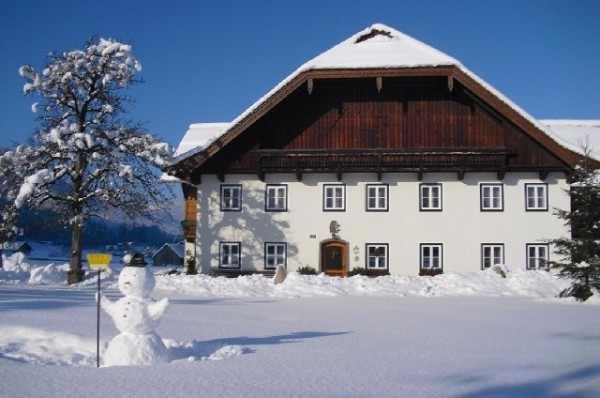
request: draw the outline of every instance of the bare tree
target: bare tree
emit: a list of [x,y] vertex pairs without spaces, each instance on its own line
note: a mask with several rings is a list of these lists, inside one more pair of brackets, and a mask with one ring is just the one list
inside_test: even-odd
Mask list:
[[138,82],[135,74],[141,71],[141,66],[131,53],[131,46],[114,40],[88,39],[83,49],[58,54],[50,53],[45,66],[38,73],[30,64],[20,67],[20,73],[25,79],[24,92],[40,100],[32,105],[33,112],[39,112],[40,129],[31,136],[27,144],[7,152],[0,157],[0,175],[10,175],[17,183],[3,186],[4,194],[14,199],[14,206],[48,207],[59,211],[67,218],[72,230],[70,268],[67,279],[69,283],[81,282],[84,272],[81,265],[82,249],[82,233],[86,220],[95,215],[102,215],[110,211],[117,211],[125,217],[135,218],[140,216],[155,220],[173,196],[170,188],[159,182],[160,168],[172,154],[172,148],[152,135],[145,132],[141,125],[125,118],[131,99],[123,94],[126,88]]

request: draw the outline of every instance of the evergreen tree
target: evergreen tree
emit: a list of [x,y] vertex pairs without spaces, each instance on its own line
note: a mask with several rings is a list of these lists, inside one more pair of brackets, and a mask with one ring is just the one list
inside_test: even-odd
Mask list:
[[573,282],[571,286],[560,294],[561,297],[572,296],[581,301],[587,300],[593,293],[593,289],[598,289],[600,281],[600,185],[598,169],[598,163],[590,157],[589,145],[584,146],[585,156],[581,164],[575,169],[573,183],[568,193],[571,200],[571,210],[556,210],[555,214],[564,221],[571,231],[571,238],[561,238],[549,241],[555,246],[555,251],[563,260],[550,262],[551,266],[559,270],[558,276],[571,278]]
[[132,55],[130,46],[111,39],[88,40],[83,49],[58,54],[50,53],[46,65],[39,72],[30,65],[21,66],[20,73],[26,80],[23,91],[41,100],[33,104],[32,111],[40,113],[41,128],[31,137],[28,143],[0,156],[0,177],[8,176],[15,183],[3,185],[3,196],[13,198],[14,206],[51,209],[65,218],[71,229],[71,256],[68,283],[80,282],[83,275],[81,258],[83,230],[87,220],[113,210],[121,213],[125,220],[139,216],[156,219],[172,198],[172,190],[159,182],[160,169],[173,152],[169,145],[146,133],[140,125],[125,118],[130,98],[123,94],[123,90],[138,82],[135,75],[141,71],[141,65]]

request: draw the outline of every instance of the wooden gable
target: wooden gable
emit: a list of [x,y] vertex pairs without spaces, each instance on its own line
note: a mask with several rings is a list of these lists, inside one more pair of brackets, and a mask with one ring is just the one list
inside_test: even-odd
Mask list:
[[[319,172],[337,173],[339,179],[349,172],[375,172],[379,177],[386,172],[418,172],[420,177],[424,172],[456,172],[460,179],[466,171],[496,171],[500,179],[508,171],[537,171],[542,179],[551,171],[567,171],[580,159],[578,155],[561,146],[525,115],[474,78],[459,65],[439,65],[418,67],[306,70],[295,75],[232,125],[223,135],[204,150],[172,166],[168,171],[181,179],[195,184],[200,183],[202,174],[216,174],[222,178],[229,173],[253,173],[262,179],[266,173],[295,173],[300,180],[304,173]],[[373,29],[373,34],[362,35],[359,39],[366,40],[382,33]]]

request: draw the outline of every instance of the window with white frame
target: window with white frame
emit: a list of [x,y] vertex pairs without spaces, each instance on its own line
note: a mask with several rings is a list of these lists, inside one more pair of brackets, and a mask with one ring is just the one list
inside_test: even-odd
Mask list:
[[388,195],[389,189],[387,184],[369,184],[366,186],[367,200],[367,211],[388,211]]
[[548,199],[547,184],[525,184],[525,194],[526,210],[531,211],[548,211]]
[[442,244],[420,244],[420,266],[421,270],[428,270],[426,271],[435,270],[442,270],[443,266],[443,260],[442,256],[443,248]]
[[333,185],[324,185],[323,198],[323,211],[345,211],[345,185],[339,184]]
[[442,211],[442,184],[420,184],[420,211]]
[[241,242],[220,242],[219,249],[219,268],[235,268],[239,269],[241,266]]
[[265,242],[265,268],[269,269],[273,269],[279,266],[287,267],[287,244],[280,242]]
[[373,270],[388,270],[388,244],[366,244],[366,268]]
[[242,201],[242,186],[238,184],[233,185],[229,185],[223,184],[220,190],[220,203],[221,211],[241,211]]
[[490,268],[496,265],[504,264],[504,244],[482,244],[481,249],[481,268],[484,269]]
[[548,269],[549,251],[549,246],[546,244],[526,244],[527,259],[526,257],[527,265],[527,269]]
[[480,184],[481,202],[481,207],[480,205],[482,211],[502,211],[504,203],[503,196],[503,184]]
[[287,211],[287,185],[279,184],[271,184],[266,186],[265,199],[265,211]]

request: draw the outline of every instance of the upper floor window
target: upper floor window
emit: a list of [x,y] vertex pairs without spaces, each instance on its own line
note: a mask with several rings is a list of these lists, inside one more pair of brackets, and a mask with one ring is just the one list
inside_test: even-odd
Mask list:
[[526,257],[527,265],[527,269],[548,269],[549,251],[549,246],[546,244],[526,244],[527,259]]
[[273,269],[279,266],[287,267],[287,244],[279,242],[265,242],[265,268],[269,269]]
[[482,244],[481,263],[481,268],[484,269],[490,268],[496,265],[504,264],[504,244]]
[[481,211],[502,211],[504,203],[503,202],[503,184],[480,184],[481,201]]
[[367,244],[366,247],[366,268],[370,270],[387,270],[388,266],[388,244]]
[[265,211],[287,211],[287,185],[280,184],[276,185],[275,184],[266,186],[265,201]]
[[220,194],[220,207],[222,211],[241,211],[242,201],[242,186],[238,184],[232,185],[227,185],[223,184],[225,185],[221,185]]
[[366,186],[367,196],[367,211],[388,211],[388,194],[389,190],[388,185],[384,184],[370,184]]
[[220,242],[219,253],[219,268],[241,268],[241,242]]
[[323,198],[323,211],[345,211],[345,185],[339,184],[333,185],[324,185]]
[[438,183],[439,184],[420,184],[420,211],[442,211],[442,185]]
[[547,184],[525,184],[525,194],[526,210],[531,211],[548,211],[548,199]]

